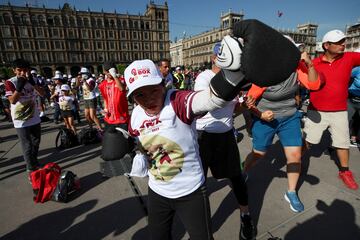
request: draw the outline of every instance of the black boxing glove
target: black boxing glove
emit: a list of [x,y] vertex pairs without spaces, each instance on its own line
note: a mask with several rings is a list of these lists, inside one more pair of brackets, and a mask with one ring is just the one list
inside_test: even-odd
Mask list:
[[23,77],[17,77],[16,87],[16,91],[19,92],[21,92],[24,88],[25,84],[26,86],[27,79]]
[[32,86],[36,85],[36,84],[32,75],[29,75],[28,80],[28,81]]
[[245,78],[252,83],[262,87],[275,85],[287,79],[297,68],[300,58],[300,52],[293,43],[292,43],[276,30],[257,20],[251,19],[235,23],[233,31],[234,37],[243,39],[240,71],[245,74]]

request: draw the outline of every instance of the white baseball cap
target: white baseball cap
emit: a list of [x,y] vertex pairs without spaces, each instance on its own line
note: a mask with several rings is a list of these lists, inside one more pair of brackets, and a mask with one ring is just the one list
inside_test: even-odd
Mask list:
[[61,90],[64,91],[69,91],[70,89],[69,85],[65,84],[62,84],[61,86]]
[[63,78],[61,74],[54,74],[56,75],[52,78],[55,80],[62,80]]
[[338,30],[332,30],[328,32],[324,35],[324,36],[322,40],[322,43],[330,42],[335,43],[340,41],[341,40],[346,38],[346,36],[342,31]]
[[31,70],[31,74],[37,74],[37,71],[35,70]]
[[181,70],[181,67],[179,65],[178,68],[177,66],[175,70]]
[[79,73],[80,74],[84,74],[89,73],[89,70],[87,68],[83,67],[82,67]]
[[127,96],[130,96],[133,91],[144,86],[153,85],[157,85],[161,83],[162,82],[162,78],[155,64],[150,60],[147,59],[143,60],[137,60],[133,62],[126,68],[124,73],[126,84],[129,90]]

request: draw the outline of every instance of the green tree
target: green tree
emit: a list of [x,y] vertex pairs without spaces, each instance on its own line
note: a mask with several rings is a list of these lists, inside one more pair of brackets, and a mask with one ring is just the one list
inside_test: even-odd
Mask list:
[[121,64],[119,64],[116,66],[119,74],[124,75],[125,68],[128,66]]

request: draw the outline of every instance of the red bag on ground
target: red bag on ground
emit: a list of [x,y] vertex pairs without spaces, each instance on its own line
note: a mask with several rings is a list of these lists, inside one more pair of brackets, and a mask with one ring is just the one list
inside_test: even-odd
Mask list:
[[55,163],[48,163],[42,168],[38,170],[32,172],[30,176],[33,189],[35,195],[34,198],[34,202],[38,203],[39,202],[43,203],[49,200],[51,200],[53,193],[55,190],[57,186],[61,172],[61,169],[59,165]]

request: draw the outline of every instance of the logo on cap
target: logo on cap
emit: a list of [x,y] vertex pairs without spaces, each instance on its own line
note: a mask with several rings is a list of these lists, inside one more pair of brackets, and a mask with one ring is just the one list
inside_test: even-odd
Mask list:
[[142,77],[147,77],[147,75],[151,74],[150,69],[151,68],[146,68],[144,67],[136,70],[134,67],[131,71],[131,74],[134,76],[129,78],[129,83],[131,83],[138,79],[139,76],[142,75],[144,76]]

